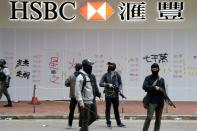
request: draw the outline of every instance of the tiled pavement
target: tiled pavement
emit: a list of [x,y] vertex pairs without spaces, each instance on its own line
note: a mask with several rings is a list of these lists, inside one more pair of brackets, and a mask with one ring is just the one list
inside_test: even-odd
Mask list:
[[[43,118],[41,119],[48,118],[66,118],[68,114],[69,110],[69,101],[41,101],[40,104],[36,105],[35,108],[35,114],[34,111],[34,106],[28,102],[17,102],[13,103],[13,107],[3,107],[3,104],[7,103],[5,102],[0,102],[0,118],[11,117],[18,119],[21,118],[21,119],[26,118]],[[175,102],[176,108],[169,107],[165,107],[163,116],[165,116],[168,118],[173,116],[173,118],[176,117],[183,117],[187,119],[197,119],[197,102]],[[146,114],[146,110],[144,109],[141,101],[122,101],[124,102],[120,102],[120,110],[121,116],[124,116],[125,118],[134,117],[137,119],[139,117],[144,117]],[[99,116],[104,117],[105,107],[105,103],[103,102],[98,102],[97,104]],[[76,116],[78,116],[78,111],[76,108]]]

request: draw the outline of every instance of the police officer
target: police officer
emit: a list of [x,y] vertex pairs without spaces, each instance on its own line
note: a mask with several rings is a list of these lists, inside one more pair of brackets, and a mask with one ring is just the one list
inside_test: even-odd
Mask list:
[[106,106],[105,114],[107,127],[111,128],[110,114],[111,104],[113,105],[114,111],[116,122],[118,127],[125,127],[125,125],[121,122],[120,118],[119,109],[119,93],[121,92],[122,86],[122,82],[121,77],[118,72],[115,71],[116,67],[116,64],[114,63],[108,62],[108,69],[107,73],[105,73],[102,77],[99,85],[101,86],[99,87],[104,87],[105,98]]
[[164,79],[159,76],[158,74],[160,69],[159,70],[159,65],[156,63],[155,63],[151,65],[151,68],[152,74],[146,77],[143,84],[143,88],[147,94],[149,99],[148,100],[148,107],[146,107],[147,109],[147,116],[144,123],[143,130],[144,131],[148,131],[148,129],[154,113],[155,111],[155,118],[156,118],[155,122],[154,131],[159,131],[160,129],[162,115],[164,104],[164,99],[161,94],[160,91],[162,88],[165,92],[165,84]]
[[66,80],[65,82],[65,86],[70,87],[70,99],[71,97],[69,109],[70,111],[69,113],[68,126],[67,128],[70,129],[68,128],[72,128],[72,124],[74,115],[75,108],[78,102],[77,101],[75,97],[75,88],[76,78],[79,74],[79,72],[82,68],[82,64],[78,63],[75,65],[75,73],[74,71],[73,75],[69,76]]
[[12,107],[12,102],[9,94],[8,91],[10,79],[10,73],[9,69],[4,65],[6,65],[6,61],[4,59],[0,59],[0,98],[1,100],[3,93],[6,97],[8,102],[8,104],[3,106],[8,107]]

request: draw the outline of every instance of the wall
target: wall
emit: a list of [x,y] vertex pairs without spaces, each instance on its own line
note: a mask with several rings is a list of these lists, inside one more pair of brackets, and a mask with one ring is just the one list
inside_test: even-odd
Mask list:
[[160,75],[165,78],[169,95],[173,100],[182,101],[196,101],[197,97],[195,94],[197,85],[196,81],[197,75],[197,63],[196,44],[197,40],[196,36],[197,30],[125,30],[117,30],[113,29],[107,30],[68,30],[34,29],[0,29],[0,36],[2,44],[1,52],[3,56],[7,61],[9,67],[12,73],[12,78],[10,90],[13,100],[31,100],[33,92],[33,85],[36,84],[38,88],[37,93],[40,99],[44,100],[59,99],[68,99],[69,89],[64,87],[64,81],[73,71],[73,64],[77,62],[81,62],[85,57],[95,61],[94,70],[99,83],[101,76],[105,73],[107,68],[106,64],[109,60],[117,63],[117,70],[121,73],[125,95],[128,96],[128,100],[141,100],[144,95],[144,91],[142,89],[142,84],[145,76],[150,74],[150,65],[155,62],[159,63],[161,68]]

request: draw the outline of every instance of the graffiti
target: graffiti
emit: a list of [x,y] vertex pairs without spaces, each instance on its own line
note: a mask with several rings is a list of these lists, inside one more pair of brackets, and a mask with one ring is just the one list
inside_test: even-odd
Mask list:
[[16,77],[27,79],[31,78],[30,77],[30,72],[28,71],[29,69],[29,64],[30,64],[28,59],[18,59],[16,63],[15,69],[17,70],[16,73]]
[[53,56],[51,57],[50,58],[49,65],[51,77],[50,78],[50,82],[57,84],[59,84],[60,77],[58,76],[59,64],[59,57],[57,56]]

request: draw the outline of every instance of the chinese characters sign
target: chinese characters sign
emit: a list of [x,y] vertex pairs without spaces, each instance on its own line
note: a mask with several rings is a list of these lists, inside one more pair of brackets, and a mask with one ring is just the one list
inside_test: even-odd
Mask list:
[[[126,22],[133,21],[142,21],[146,20],[146,2],[142,1],[143,2],[120,2],[119,9],[120,9],[119,16],[121,21],[128,21]],[[159,2],[157,3],[158,9],[157,7],[158,16],[157,20],[160,21],[165,21],[172,20],[174,21],[181,20],[185,19],[183,17],[184,3],[182,2]]]
[[29,60],[27,59],[18,59],[16,64],[15,69],[17,70],[16,73],[16,77],[22,78],[25,79],[29,79],[30,75],[30,72],[28,71],[29,69]]
[[183,11],[184,7],[183,9],[184,5],[183,4],[185,3],[181,2],[158,2],[158,8],[159,16],[158,20],[181,20],[185,19],[183,17]]
[[119,13],[120,19],[122,21],[129,21],[140,20],[144,20],[146,19],[145,12],[146,3],[142,2],[134,2],[136,3],[128,2],[121,2],[119,7],[120,11],[120,15]]
[[168,54],[166,53],[161,54],[163,53],[159,54],[153,54],[144,56],[143,59],[148,63],[167,63],[168,61],[167,56],[168,58]]

